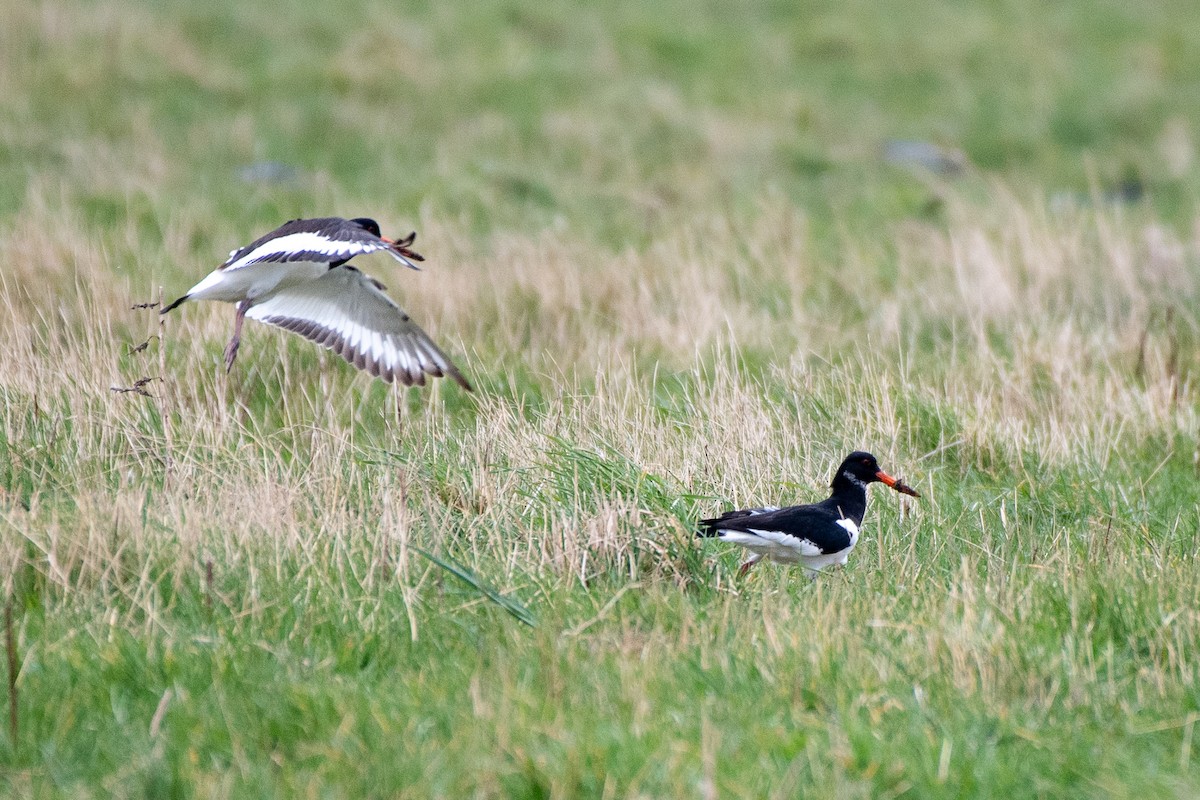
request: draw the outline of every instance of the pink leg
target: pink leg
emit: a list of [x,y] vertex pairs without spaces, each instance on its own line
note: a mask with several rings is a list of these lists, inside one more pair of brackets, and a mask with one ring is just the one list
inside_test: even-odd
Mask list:
[[247,299],[238,303],[236,312],[234,334],[227,346],[225,352],[225,361],[227,373],[231,370],[233,364],[236,358],[240,343],[240,336],[245,314],[250,306],[250,302]]

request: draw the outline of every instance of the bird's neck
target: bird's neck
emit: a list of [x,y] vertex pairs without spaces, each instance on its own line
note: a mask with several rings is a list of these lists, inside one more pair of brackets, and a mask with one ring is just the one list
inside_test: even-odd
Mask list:
[[829,502],[835,506],[844,517],[852,520],[860,525],[865,514],[867,502],[867,483],[845,473],[838,473],[832,484],[832,492]]

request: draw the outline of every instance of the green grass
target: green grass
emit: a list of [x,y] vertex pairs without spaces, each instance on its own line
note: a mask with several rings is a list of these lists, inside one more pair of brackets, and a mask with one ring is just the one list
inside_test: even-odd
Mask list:
[[[140,3],[17,2],[0,35],[0,581],[14,614],[18,735],[0,725],[0,795],[18,797],[1193,797],[1200,791],[1193,730],[1200,719],[1200,523],[1196,199],[1200,194],[1200,11],[1184,0],[1156,4],[999,2],[658,4],[448,3]],[[364,260],[478,387],[395,391],[295,337],[251,325],[233,373],[219,366],[231,310],[187,305],[166,322],[132,305],[182,292],[239,245],[293,216],[374,215],[391,234],[415,229],[427,267],[417,274]],[[916,502],[876,488],[862,539],[847,566],[810,582],[797,571],[764,564],[739,581],[737,552],[692,538],[695,519],[733,505],[818,499],[838,459],[862,446],[923,493]],[[964,157],[961,173],[940,177],[882,158],[892,139],[928,141]],[[245,182],[244,168],[270,160],[291,170],[281,182]],[[1114,197],[1124,181],[1145,188],[1133,203]],[[146,378],[149,396],[112,392]]]

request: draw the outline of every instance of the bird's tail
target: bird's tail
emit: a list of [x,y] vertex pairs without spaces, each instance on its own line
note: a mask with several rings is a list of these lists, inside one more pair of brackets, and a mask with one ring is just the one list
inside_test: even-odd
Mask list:
[[185,294],[185,295],[177,299],[160,310],[160,315],[168,313],[189,299],[190,295]]
[[700,520],[698,524],[699,528],[697,532],[697,537],[718,537],[731,526],[721,524],[736,520],[740,520],[766,511],[779,510],[774,508],[764,509],[744,509],[728,511],[717,517]]

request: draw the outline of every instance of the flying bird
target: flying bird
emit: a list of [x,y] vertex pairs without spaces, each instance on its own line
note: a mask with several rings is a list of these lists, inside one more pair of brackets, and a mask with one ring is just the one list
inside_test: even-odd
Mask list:
[[873,482],[881,482],[899,492],[916,497],[920,496],[915,490],[883,471],[871,453],[856,451],[849,454],[839,467],[831,484],[832,495],[819,503],[782,508],[770,507],[735,510],[700,522],[699,537],[713,537],[742,546],[751,553],[739,568],[739,577],[764,558],[787,564],[801,564],[814,579],[818,571],[832,564],[845,564],[858,539],[867,504],[867,486]]
[[409,268],[419,269],[414,262],[425,260],[411,248],[416,233],[396,241],[382,236],[378,223],[374,219],[328,217],[292,220],[245,246],[231,252],[228,259],[181,297],[160,310],[164,315],[188,300],[210,300],[237,303],[233,335],[225,351],[226,371],[231,369],[239,350],[243,320],[247,317],[296,333],[337,353],[354,366],[388,382],[397,381],[406,385],[424,385],[427,377],[450,376],[467,391],[472,390],[467,380],[429,336],[386,294],[384,285],[347,263],[356,256],[383,251]]

